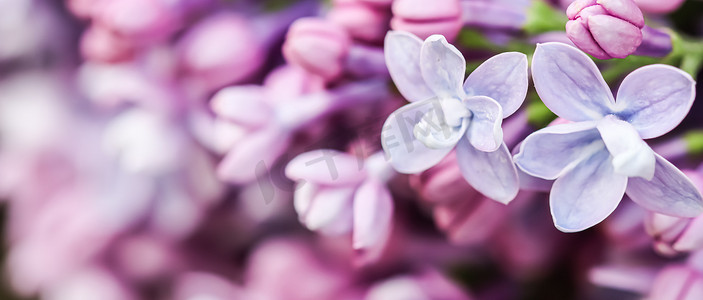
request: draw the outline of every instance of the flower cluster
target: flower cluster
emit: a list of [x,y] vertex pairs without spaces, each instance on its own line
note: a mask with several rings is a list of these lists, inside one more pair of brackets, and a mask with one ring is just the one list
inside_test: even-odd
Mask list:
[[1,299],[341,300],[604,299],[643,298],[663,300],[700,299],[703,288],[703,134],[700,81],[703,71],[703,10],[697,1],[665,0],[297,0],[0,0],[0,219],[3,239]]

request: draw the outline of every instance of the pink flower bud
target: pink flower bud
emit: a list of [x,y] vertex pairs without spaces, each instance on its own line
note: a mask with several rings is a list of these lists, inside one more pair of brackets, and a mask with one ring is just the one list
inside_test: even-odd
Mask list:
[[328,80],[334,79],[340,75],[344,68],[345,61],[351,45],[351,38],[344,28],[332,22],[323,19],[315,18],[304,18],[298,20],[292,24],[287,35],[286,41],[283,46],[283,53],[288,62],[302,67],[311,73],[316,74]]
[[130,40],[123,37],[108,29],[98,25],[99,26],[92,26],[82,34],[80,43],[81,53],[85,59],[93,61],[112,63],[128,60],[134,55],[134,47]]
[[233,13],[224,13],[209,17],[191,28],[178,43],[179,56],[182,68],[196,81],[200,83],[208,90],[218,88],[231,83],[245,79],[251,76],[261,67],[265,59],[265,51],[261,41],[257,36],[251,23],[241,15]]
[[391,28],[395,30],[401,30],[411,32],[423,40],[433,34],[439,34],[444,35],[450,41],[456,38],[463,24],[459,0],[442,0],[434,1],[429,6],[426,1],[418,0],[395,0],[392,7],[393,17],[391,21]]
[[172,33],[180,27],[182,23],[180,12],[176,7],[169,4],[169,1],[149,0],[105,0],[96,7],[93,13],[94,21],[126,36],[144,40],[161,39],[166,37]]
[[99,3],[100,3],[104,0],[67,0],[66,5],[69,11],[75,16],[80,18],[87,19],[91,17],[93,12]]
[[420,174],[411,176],[411,184],[419,193],[424,201],[433,205],[433,214],[435,222],[440,229],[445,232],[451,242],[455,244],[466,245],[473,245],[483,242],[493,234],[505,216],[505,206],[483,196],[469,185],[463,177],[457,164],[455,151],[446,156],[439,164]]
[[342,26],[349,32],[351,36],[357,39],[372,42],[382,41],[389,28],[390,13],[387,7],[384,7],[383,3],[372,3],[375,1],[351,0],[335,0],[334,5],[328,16],[330,20]]
[[600,59],[623,58],[633,53],[642,42],[642,29],[644,22],[642,12],[632,0],[576,0],[566,10],[569,20],[566,25],[566,31],[569,38],[582,50]]

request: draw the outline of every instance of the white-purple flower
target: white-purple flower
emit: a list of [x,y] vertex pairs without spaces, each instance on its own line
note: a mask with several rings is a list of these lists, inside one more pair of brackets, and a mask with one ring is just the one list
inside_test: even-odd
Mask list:
[[466,63],[461,53],[442,36],[434,35],[423,41],[410,33],[391,31],[386,36],[384,50],[390,74],[401,94],[411,102],[392,113],[383,125],[382,146],[393,167],[401,173],[418,173],[435,165],[456,146],[457,157],[463,176],[476,190],[493,199],[506,203],[515,197],[519,189],[517,172],[508,149],[504,144],[501,126],[502,120],[515,112],[523,102],[527,91],[527,60],[525,54],[514,52],[502,53],[489,59],[481,65],[464,81]]
[[566,232],[580,231],[599,223],[615,209],[625,193],[635,202],[647,209],[672,216],[693,217],[703,212],[703,201],[699,192],[688,178],[672,164],[654,152],[643,140],[660,136],[675,128],[688,113],[695,97],[695,82],[688,74],[674,67],[663,65],[651,65],[635,70],[625,78],[619,88],[616,101],[594,62],[585,54],[573,47],[559,43],[538,44],[533,58],[532,72],[536,90],[547,107],[559,116],[573,122],[545,128],[527,136],[515,158],[516,165],[528,174],[545,179],[556,179],[550,192],[550,205],[555,227]]

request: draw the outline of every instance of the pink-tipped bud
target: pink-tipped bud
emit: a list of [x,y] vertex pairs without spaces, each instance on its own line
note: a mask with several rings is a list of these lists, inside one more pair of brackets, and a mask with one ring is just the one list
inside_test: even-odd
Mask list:
[[463,24],[461,16],[461,9],[459,0],[443,0],[433,1],[431,5],[422,0],[395,0],[392,7],[393,17],[391,21],[391,29],[411,32],[423,40],[433,34],[439,34],[444,35],[450,41],[456,38]]
[[600,59],[623,58],[633,53],[642,42],[642,29],[644,22],[642,12],[632,0],[576,0],[566,10],[569,20],[566,25],[567,36],[582,50]]
[[349,50],[351,46],[351,38],[344,28],[332,22],[323,19],[315,18],[303,18],[294,22],[290,28],[285,42],[283,46],[283,54],[288,62],[299,66],[311,73],[319,75],[327,80],[331,80],[337,77],[342,73]]

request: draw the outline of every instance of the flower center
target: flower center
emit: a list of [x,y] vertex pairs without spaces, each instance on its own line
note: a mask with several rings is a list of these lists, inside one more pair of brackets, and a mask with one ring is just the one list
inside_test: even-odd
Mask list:
[[443,98],[431,101],[433,108],[423,115],[422,119],[414,126],[413,131],[414,136],[427,147],[434,149],[450,147],[454,145],[466,130],[471,112],[463,105],[461,101],[455,98]]

